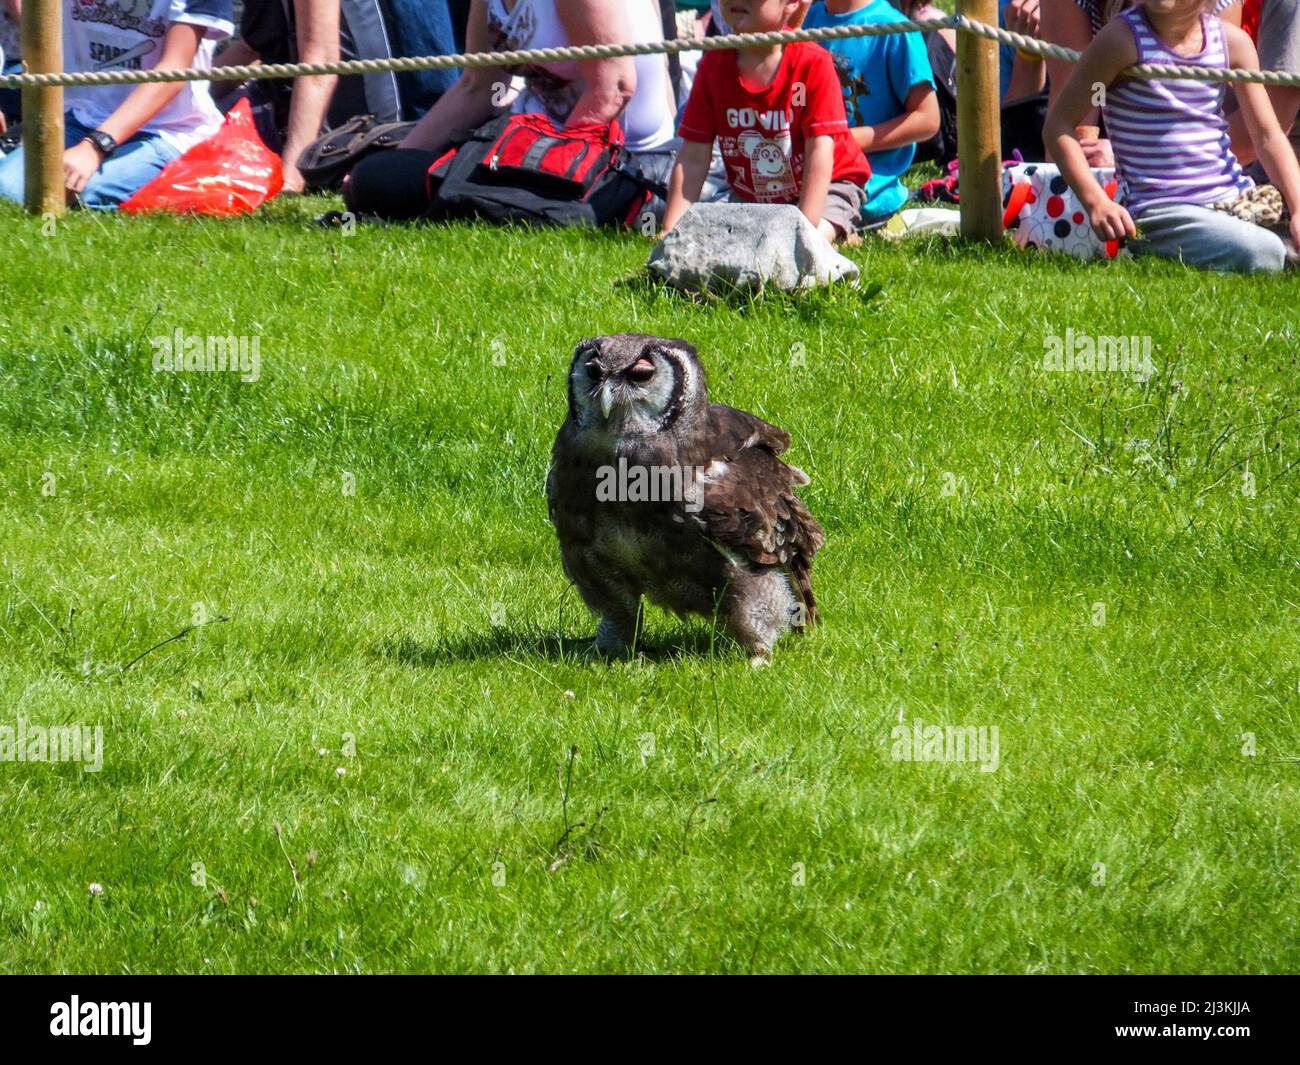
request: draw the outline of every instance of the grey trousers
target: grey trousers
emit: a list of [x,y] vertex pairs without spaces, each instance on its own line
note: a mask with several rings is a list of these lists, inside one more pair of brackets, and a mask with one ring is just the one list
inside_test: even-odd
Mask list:
[[1204,206],[1185,204],[1151,206],[1134,218],[1141,236],[1128,247],[1134,255],[1151,255],[1180,260],[1190,266],[1222,272],[1254,273],[1281,271],[1285,265],[1286,253],[1282,239],[1267,229]]

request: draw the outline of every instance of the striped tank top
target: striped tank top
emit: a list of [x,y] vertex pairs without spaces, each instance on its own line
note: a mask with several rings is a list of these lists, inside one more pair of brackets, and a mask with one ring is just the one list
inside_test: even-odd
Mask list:
[[[1231,150],[1227,123],[1223,113],[1225,85],[1193,81],[1150,81],[1121,78],[1106,92],[1103,115],[1115,157],[1117,173],[1131,214],[1159,204],[1212,204],[1252,186]],[[1229,67],[1225,33],[1219,20],[1208,14],[1200,15],[1204,46],[1201,54],[1190,57],[1174,53],[1160,41],[1141,6],[1120,13],[1135,36],[1139,63]]]

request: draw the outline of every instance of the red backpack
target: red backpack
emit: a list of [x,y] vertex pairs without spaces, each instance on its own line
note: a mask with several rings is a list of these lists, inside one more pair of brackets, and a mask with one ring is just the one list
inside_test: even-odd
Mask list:
[[430,219],[477,217],[498,222],[524,222],[537,225],[607,225],[631,227],[656,193],[666,198],[666,190],[622,168],[625,152],[623,132],[617,120],[608,123],[558,129],[544,113],[505,115],[472,132],[468,140],[436,160],[427,174],[431,205],[423,217]]

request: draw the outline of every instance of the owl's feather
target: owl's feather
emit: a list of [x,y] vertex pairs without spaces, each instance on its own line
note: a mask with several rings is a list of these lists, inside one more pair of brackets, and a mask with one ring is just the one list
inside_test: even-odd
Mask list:
[[704,442],[710,453],[707,460],[697,463],[705,468],[703,507],[693,518],[711,541],[739,553],[758,565],[780,565],[790,572],[811,624],[819,619],[810,579],[812,558],[825,542],[824,531],[795,492],[795,487],[809,483],[806,473],[779,460],[791,443],[789,433],[750,414],[715,403],[709,407]]

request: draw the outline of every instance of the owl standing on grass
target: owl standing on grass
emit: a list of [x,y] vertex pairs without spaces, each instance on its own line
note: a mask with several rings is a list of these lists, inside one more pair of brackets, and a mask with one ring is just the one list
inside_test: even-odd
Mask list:
[[685,342],[640,334],[617,334],[579,343],[568,372],[568,415],[556,439],[546,486],[549,516],[557,531],[564,570],[599,621],[595,649],[617,657],[634,651],[642,597],[680,615],[701,614],[723,624],[759,666],[769,662],[775,642],[791,628],[801,629],[819,619],[810,579],[813,554],[825,543],[823,530],[794,491],[810,481],[804,472],[780,460],[792,440],[787,432],[748,413],[708,401],[705,373],[694,348]]

